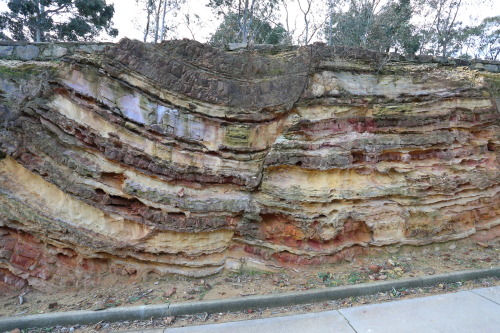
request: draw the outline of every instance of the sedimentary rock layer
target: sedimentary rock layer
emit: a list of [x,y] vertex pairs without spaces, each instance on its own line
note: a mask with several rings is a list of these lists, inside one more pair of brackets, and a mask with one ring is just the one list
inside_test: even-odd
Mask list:
[[332,262],[354,256],[368,247],[403,244],[419,245],[468,237],[483,229],[497,236],[500,222],[499,103],[500,75],[436,63],[392,62],[387,56],[367,51],[314,45],[281,52],[261,51],[226,52],[192,41],[176,41],[155,45],[125,39],[101,53],[68,55],[63,61],[0,61],[0,246],[0,278],[6,288],[21,288],[27,283],[40,288],[99,282],[116,275],[142,276],[150,272],[205,276],[250,260],[254,264],[315,263]]

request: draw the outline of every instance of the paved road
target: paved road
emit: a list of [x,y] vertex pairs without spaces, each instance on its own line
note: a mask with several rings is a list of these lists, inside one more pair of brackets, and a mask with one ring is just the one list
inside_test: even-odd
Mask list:
[[255,320],[177,328],[172,328],[142,331],[150,333],[266,333],[314,333],[318,332],[353,333],[435,333],[500,333],[500,286],[453,293],[368,305],[325,312]]

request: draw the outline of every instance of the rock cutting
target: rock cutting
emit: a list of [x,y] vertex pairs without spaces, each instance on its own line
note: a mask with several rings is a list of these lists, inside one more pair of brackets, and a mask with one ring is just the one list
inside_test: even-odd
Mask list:
[[42,290],[100,282],[117,277],[143,277],[152,272],[200,277],[214,274],[226,268],[236,269],[244,263],[255,267],[321,264],[349,260],[376,247],[391,245],[423,245],[480,235],[491,240],[500,237],[500,77],[498,64],[476,65],[432,59],[410,59],[359,49],[314,45],[297,48],[266,47],[228,52],[189,40],[149,44],[123,38],[118,44],[82,53],[59,45],[52,55],[31,48],[49,47],[43,44],[15,45],[0,54],[0,281],[0,288],[21,288],[27,284]]

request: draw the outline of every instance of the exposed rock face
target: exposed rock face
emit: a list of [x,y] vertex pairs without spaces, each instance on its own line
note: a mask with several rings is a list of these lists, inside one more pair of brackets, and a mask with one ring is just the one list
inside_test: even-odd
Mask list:
[[20,288],[28,283],[42,289],[75,284],[101,282],[114,275],[138,276],[151,272],[204,276],[238,264],[241,258],[257,263],[324,263],[349,258],[368,247],[395,244],[424,244],[468,237],[483,229],[496,236],[500,227],[499,99],[500,75],[432,63],[386,62],[383,55],[358,50],[336,49],[315,45],[275,54],[253,51],[229,53],[191,41],[176,41],[156,46],[125,39],[101,54],[71,55],[62,62],[0,61],[0,235],[0,278],[6,288]]

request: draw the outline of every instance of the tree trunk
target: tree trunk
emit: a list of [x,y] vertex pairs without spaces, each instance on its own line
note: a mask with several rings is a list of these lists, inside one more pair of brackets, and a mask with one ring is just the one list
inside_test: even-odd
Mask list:
[[41,42],[41,33],[42,15],[43,5],[41,5],[39,0],[37,0],[36,5],[37,3],[37,13],[35,37],[35,41],[37,42]]
[[304,45],[308,45],[308,41],[309,29],[309,21],[305,19],[305,32]]
[[167,0],[164,0],[163,5],[162,23],[161,28],[160,41],[163,41],[165,36],[165,17],[167,12],[166,9]]
[[361,42],[361,46],[365,47],[366,45],[369,30],[371,27],[372,21],[374,13],[374,9],[373,6],[370,6],[370,10],[369,13],[367,9],[365,9],[367,16],[365,22],[365,28],[363,32],[362,31]]
[[[328,31],[328,35],[327,39],[329,47],[330,46],[332,46],[333,42],[333,14],[331,11],[329,16]],[[333,9],[330,10],[333,11]]]
[[255,0],[250,0],[252,1],[250,6],[248,16],[247,23],[247,43],[249,39],[249,38],[248,35],[249,36],[253,39],[255,35],[255,33],[252,29],[254,14],[254,10]]
[[241,33],[242,43],[248,43],[248,0],[245,0],[245,5],[244,5],[241,27]]
[[304,23],[305,27],[303,31],[304,33],[304,45],[308,45],[309,39],[309,28],[310,20],[308,16],[310,13],[311,8],[313,0],[306,0],[307,8],[303,10],[300,0],[297,0],[297,1],[299,8],[303,15]]
[[156,12],[155,22],[156,24],[155,28],[154,43],[158,43],[159,31],[160,18],[162,3],[164,2],[161,0],[159,0],[158,6]]
[[152,11],[153,0],[147,0],[147,22],[144,34],[144,40],[142,41],[146,42],[147,41],[147,37],[149,33],[150,25],[150,19]]

